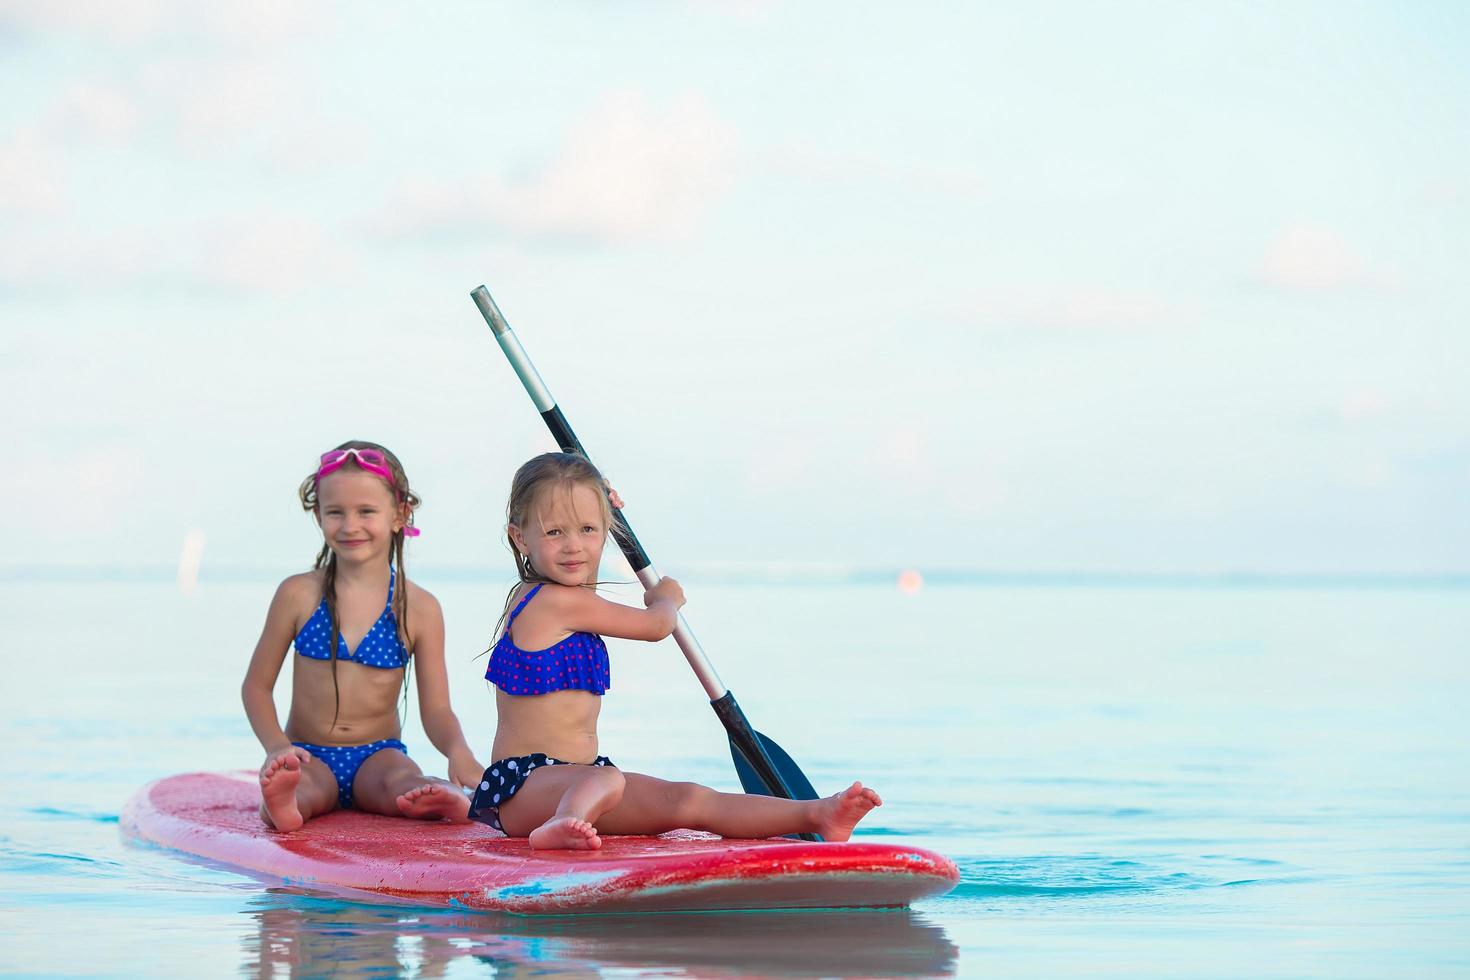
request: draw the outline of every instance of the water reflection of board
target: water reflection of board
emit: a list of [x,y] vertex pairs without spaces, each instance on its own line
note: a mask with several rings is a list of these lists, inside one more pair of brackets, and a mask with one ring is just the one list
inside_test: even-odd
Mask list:
[[414,909],[412,915],[392,906],[338,901],[278,888],[256,894],[240,911],[259,928],[242,934],[243,972],[252,977],[398,976],[595,977],[614,975],[743,978],[786,977],[953,977],[958,965],[958,948],[926,913],[904,909],[877,910],[755,911],[566,916],[497,915],[449,909]]
[[482,826],[421,822],[340,810],[311,821],[299,831],[283,834],[266,829],[258,818],[258,785],[252,772],[180,774],[145,786],[127,803],[120,820],[126,836],[293,883],[380,900],[530,914],[597,912],[905,906],[916,899],[949,891],[959,879],[956,866],[945,857],[921,849],[877,843],[809,843],[787,840],[735,841],[689,832],[650,837],[609,837],[600,851],[532,851],[523,840],[505,838]]

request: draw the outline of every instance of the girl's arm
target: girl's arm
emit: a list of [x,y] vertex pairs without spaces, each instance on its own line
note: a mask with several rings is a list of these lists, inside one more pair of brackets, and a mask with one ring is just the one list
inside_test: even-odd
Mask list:
[[661,640],[672,633],[677,623],[677,610],[686,602],[682,589],[674,579],[666,577],[644,594],[645,609],[638,609],[603,599],[590,589],[558,587],[554,590],[555,613],[563,626],[570,631],[595,633],[599,635],[649,641]]
[[282,582],[271,601],[265,624],[250,661],[241,689],[241,696],[247,718],[267,754],[267,761],[285,751],[292,751],[305,761],[309,756],[305,751],[294,747],[280,725],[273,697],[273,689],[295,633],[295,610],[299,608],[306,594],[315,584],[310,574],[293,576]]
[[476,786],[485,771],[471,751],[450,702],[444,651],[444,625],[441,606],[429,592],[411,584],[409,621],[411,625],[419,708],[424,731],[434,745],[448,760],[448,771],[451,781],[462,787]]

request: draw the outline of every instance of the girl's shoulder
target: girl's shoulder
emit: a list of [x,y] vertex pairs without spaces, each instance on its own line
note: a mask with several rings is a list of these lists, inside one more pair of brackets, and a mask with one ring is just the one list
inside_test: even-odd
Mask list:
[[289,576],[280,583],[277,592],[277,597],[300,601],[311,600],[313,605],[321,599],[323,572],[318,569]]
[[299,629],[316,609],[322,598],[321,571],[311,571],[286,577],[279,585],[271,602],[271,616],[278,617],[280,622],[289,622],[295,629]]
[[541,582],[539,583],[524,583],[518,590],[515,601],[520,602],[534,590],[537,594],[530,605],[561,607],[583,601],[585,596],[593,594],[590,590],[578,587],[562,585],[552,582]]
[[602,606],[605,602],[593,588],[568,586],[550,582],[523,585],[512,603],[511,608],[521,603],[533,589],[537,590],[534,597],[524,609],[528,612],[534,609],[537,620],[549,616],[559,621],[569,616],[575,617],[580,613]]
[[405,576],[404,582],[410,615],[442,615],[440,603],[433,594]]

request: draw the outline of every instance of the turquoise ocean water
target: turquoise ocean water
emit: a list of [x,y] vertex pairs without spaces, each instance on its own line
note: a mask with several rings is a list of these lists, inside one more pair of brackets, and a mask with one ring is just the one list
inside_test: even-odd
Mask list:
[[[533,920],[349,903],[126,844],[118,836],[118,810],[144,782],[180,771],[256,767],[262,757],[238,706],[238,685],[275,582],[264,577],[204,582],[189,596],[170,582],[117,575],[70,581],[16,576],[0,584],[6,624],[0,847],[0,968],[6,975],[147,976],[1169,976],[1410,977],[1470,975],[1470,603],[1465,588],[1289,583],[1084,585],[955,578],[908,595],[887,584],[718,584],[687,577],[689,622],[756,725],[783,745],[825,793],[860,777],[887,800],[859,831],[948,853],[963,870],[958,889],[906,912],[733,914]],[[613,689],[604,708],[603,750],[625,768],[737,789],[722,732],[676,647],[613,642]],[[487,751],[494,719],[480,659],[505,590],[499,582],[423,576],[445,605],[456,706],[479,752]],[[411,712],[405,738],[423,764],[442,767]]]

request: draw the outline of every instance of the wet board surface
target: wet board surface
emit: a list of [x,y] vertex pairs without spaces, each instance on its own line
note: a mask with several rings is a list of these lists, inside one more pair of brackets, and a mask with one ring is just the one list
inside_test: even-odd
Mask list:
[[327,814],[288,834],[269,830],[258,819],[259,789],[255,772],[178,774],[144,786],[126,805],[119,821],[125,837],[296,884],[373,900],[536,915],[552,914],[757,909],[902,907],[917,899],[944,893],[958,883],[958,869],[948,858],[919,848],[867,842],[815,843],[787,840],[729,840],[686,830],[655,837],[607,837],[598,851],[531,850],[524,840],[507,838],[479,824],[417,821],[345,810]]

